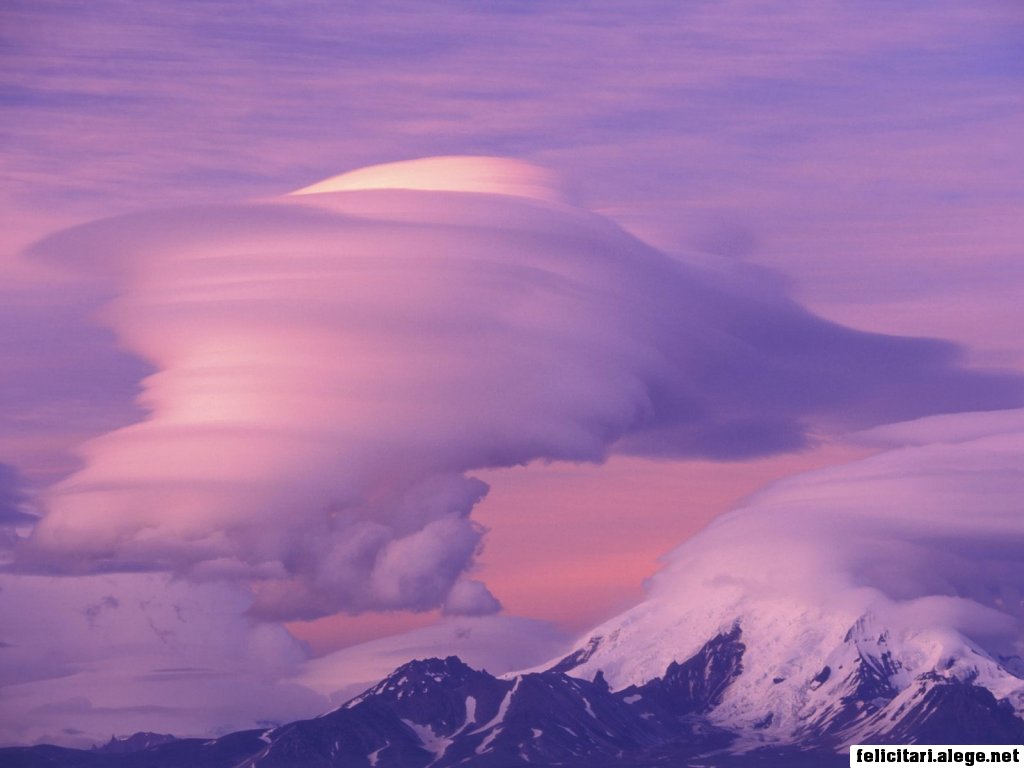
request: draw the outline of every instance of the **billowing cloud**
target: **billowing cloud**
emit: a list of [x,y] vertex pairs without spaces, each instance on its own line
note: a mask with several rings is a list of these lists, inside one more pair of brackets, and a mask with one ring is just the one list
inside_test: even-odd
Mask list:
[[367,169],[276,200],[149,212],[93,223],[54,235],[33,248],[35,257],[76,267],[107,284],[114,296],[101,314],[122,345],[157,369],[141,383],[145,420],[100,436],[81,447],[86,466],[44,494],[45,517],[21,552],[20,567],[71,572],[161,569],[201,579],[242,579],[255,585],[257,615],[283,618],[372,609],[424,609],[445,605],[454,613],[494,611],[498,603],[479,582],[465,581],[484,534],[469,515],[488,487],[466,473],[542,460],[600,461],[612,451],[658,456],[736,459],[802,448],[816,431],[854,428],[936,412],[1003,407],[1021,402],[1020,378],[964,370],[948,343],[860,333],[819,319],[788,299],[770,275],[730,258],[669,256],[639,241],[602,217],[571,206],[541,170],[513,161],[490,158],[439,158]]
[[444,613],[450,615],[462,615],[477,616],[496,612],[500,609],[500,605],[483,583],[477,580],[465,579],[458,582],[453,586],[443,607]]

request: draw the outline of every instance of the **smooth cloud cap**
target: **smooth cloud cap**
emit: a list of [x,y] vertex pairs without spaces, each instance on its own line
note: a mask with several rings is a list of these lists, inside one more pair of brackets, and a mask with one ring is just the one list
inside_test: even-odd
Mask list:
[[433,157],[371,166],[335,176],[290,193],[295,196],[339,192],[391,189],[496,194],[531,198],[551,202],[567,202],[567,196],[561,189],[554,174],[540,167],[510,158],[475,156],[451,156],[447,157]]

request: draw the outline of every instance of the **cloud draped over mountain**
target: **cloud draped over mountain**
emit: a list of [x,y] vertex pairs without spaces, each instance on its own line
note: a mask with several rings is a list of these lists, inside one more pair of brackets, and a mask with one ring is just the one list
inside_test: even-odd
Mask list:
[[629,235],[610,221],[572,205],[545,172],[518,162],[491,158],[439,158],[361,170],[274,200],[156,211],[100,221],[55,234],[33,247],[35,257],[77,268],[108,292],[99,316],[123,347],[156,369],[141,382],[146,418],[82,445],[85,467],[43,494],[44,518],[19,554],[20,568],[39,571],[166,570],[199,579],[239,579],[256,586],[255,614],[281,619],[360,610],[445,608],[452,613],[489,613],[500,606],[484,585],[469,577],[484,532],[470,514],[488,488],[468,472],[541,460],[600,461],[613,451],[655,456],[737,459],[802,448],[819,431],[855,428],[937,412],[1002,407],[1022,401],[1019,378],[964,370],[953,347],[942,342],[862,333],[818,319],[790,300],[773,276],[732,259],[664,254]]
[[649,599],[592,631],[579,645],[595,642],[598,648],[574,674],[591,676],[601,669],[615,689],[656,676],[674,659],[685,658],[710,638],[739,624],[747,647],[743,678],[731,689],[721,716],[750,727],[768,710],[776,712],[775,730],[792,734],[808,723],[807,684],[824,669],[850,663],[843,645],[892,659],[897,691],[918,676],[939,670],[946,676],[986,687],[1021,711],[1024,707],[1024,685],[1020,678],[1020,660],[1024,653],[1024,579],[1019,562],[1024,546],[1024,522],[1019,503],[1024,487],[1019,469],[1024,451],[1024,410],[935,416],[867,431],[862,439],[884,450],[868,458],[790,477],[765,489],[665,556],[666,567],[652,580]]

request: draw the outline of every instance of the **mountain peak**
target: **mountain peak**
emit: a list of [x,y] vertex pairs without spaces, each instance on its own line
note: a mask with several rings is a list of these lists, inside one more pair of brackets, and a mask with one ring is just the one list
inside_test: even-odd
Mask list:
[[167,734],[140,731],[125,737],[119,737],[112,735],[109,741],[101,746],[94,747],[94,751],[112,754],[123,754],[137,752],[158,745],[176,741],[177,737]]
[[388,678],[393,678],[404,675],[444,675],[461,674],[474,671],[457,656],[450,655],[442,659],[438,657],[430,657],[423,659],[416,659],[406,663],[397,668]]

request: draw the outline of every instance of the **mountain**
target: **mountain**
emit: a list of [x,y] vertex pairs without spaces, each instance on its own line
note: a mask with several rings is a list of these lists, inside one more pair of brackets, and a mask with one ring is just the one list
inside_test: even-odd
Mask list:
[[114,754],[119,753],[134,753],[161,744],[168,743],[176,740],[173,735],[148,732],[138,732],[122,739],[112,735],[110,741],[96,749],[102,752]]
[[[1018,658],[1000,657],[951,628],[895,629],[869,611],[851,620],[840,611],[820,612],[798,603],[787,604],[747,604],[741,618],[708,639],[681,664],[673,659],[673,648],[692,646],[692,629],[698,620],[679,622],[679,611],[669,612],[655,603],[642,605],[607,623],[582,641],[576,651],[556,663],[556,669],[580,678],[608,680],[613,688],[630,697],[642,694],[635,706],[651,706],[654,714],[699,715],[711,726],[734,735],[732,753],[779,747],[838,752],[852,744],[879,743],[1018,744],[1024,735],[1024,678]],[[650,671],[667,661],[663,672],[651,678]]]
[[[288,768],[416,768],[550,766],[612,768],[687,764],[695,766],[840,766],[848,763],[844,750],[850,743],[1023,743],[1024,723],[1011,697],[996,694],[1024,682],[991,658],[945,658],[940,668],[913,669],[907,664],[910,650],[867,616],[851,624],[816,673],[793,682],[784,663],[764,681],[764,658],[753,651],[744,626],[738,622],[713,635],[683,661],[671,661],[658,676],[613,688],[595,662],[614,661],[619,677],[627,666],[619,635],[593,635],[570,654],[542,669],[499,678],[467,666],[455,656],[412,661],[337,709],[316,718],[261,731],[246,731],[211,740],[181,739],[162,743],[145,733],[92,752],[45,746],[0,749],[0,766],[12,768]],[[751,690],[766,687],[781,695],[763,697],[758,717],[751,721],[746,698]],[[633,646],[635,667],[644,668],[643,647]]]

